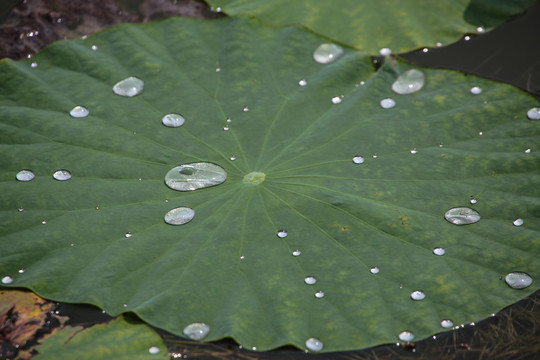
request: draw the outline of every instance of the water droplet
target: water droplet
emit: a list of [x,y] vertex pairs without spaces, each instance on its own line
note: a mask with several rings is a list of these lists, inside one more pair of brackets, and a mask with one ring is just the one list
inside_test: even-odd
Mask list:
[[225,125],[227,126],[224,126],[223,130],[225,131],[229,131],[230,129],[229,125]]
[[372,267],[370,270],[371,273],[374,274],[378,274],[380,271],[381,270],[377,267]]
[[282,229],[277,232],[277,236],[280,238],[284,238],[288,236],[288,234],[287,230]]
[[524,153],[528,153],[527,154],[531,153],[531,149],[529,148],[525,150]]
[[303,87],[304,86],[308,85],[307,84],[307,81],[303,79],[299,81],[298,84]]
[[236,156],[234,155],[233,155],[229,158],[231,161],[235,161],[236,160]]
[[484,28],[480,26],[481,27],[477,27],[476,30],[478,33],[484,33],[485,31],[485,29]]
[[413,340],[415,336],[414,335],[412,332],[408,331],[402,331],[398,336],[399,340],[403,341],[404,342],[409,342]]
[[294,250],[292,253],[293,256],[299,256],[301,255],[301,251],[299,250]]
[[4,284],[11,284],[13,282],[13,278],[10,276],[4,276],[1,281]]
[[465,41],[469,41],[470,40],[470,36],[465,36],[464,39]]
[[513,223],[514,226],[518,226],[518,227],[523,225],[524,221],[522,220],[524,219],[518,218],[514,220]]
[[478,200],[476,198],[472,198],[470,201],[471,204],[476,204]]
[[323,298],[325,295],[323,291],[318,291],[315,293],[315,297],[318,298]]
[[331,100],[332,103],[335,104],[340,104],[342,101],[342,99],[338,96],[334,97]]
[[126,232],[125,235],[126,238],[129,238],[133,236],[134,235],[130,232]]
[[307,349],[311,351],[317,352],[322,350],[323,348],[323,343],[319,339],[312,337],[308,339],[307,339],[305,343]]
[[113,86],[113,92],[117,95],[127,97],[133,97],[139,94],[143,91],[144,87],[144,83],[141,79],[134,77],[129,77],[120,81]]
[[306,284],[311,285],[315,284],[317,281],[317,279],[313,276],[307,276],[304,280]]
[[416,148],[414,148],[410,150],[410,153],[414,155],[414,154],[418,154],[416,153],[418,152]]
[[392,89],[395,93],[400,94],[408,94],[413,93],[419,91],[423,87],[425,82],[425,78],[424,73],[418,70],[414,69],[410,69],[402,73],[395,81],[392,85]]
[[182,206],[183,207],[178,207],[171,210],[165,215],[164,219],[167,224],[174,225],[180,225],[185,224],[191,221],[195,215],[195,211],[191,208]]
[[21,274],[25,272],[26,271],[22,268],[21,267],[18,271],[18,273],[22,273]]
[[17,210],[20,212],[24,211],[24,208],[23,207],[19,207]]
[[427,48],[423,48],[422,51],[424,53],[426,53],[430,50]]
[[126,304],[125,302],[123,305],[124,308],[127,308],[128,306],[127,302]]
[[221,184],[226,180],[227,174],[223,168],[215,164],[206,162],[198,162],[194,163],[183,164],[172,169],[165,175],[165,184],[172,189],[180,191],[191,191]]
[[437,42],[436,45],[438,47],[440,47],[444,45],[440,42]]
[[31,68],[37,68],[38,67],[38,63],[36,62],[32,62],[31,64]]
[[216,12],[221,13],[222,12],[222,8],[221,7],[217,7],[216,10]]
[[248,112],[249,110],[249,108],[248,107],[244,107],[243,110],[243,112]]
[[32,180],[35,178],[35,174],[30,170],[25,169],[20,171],[16,174],[16,178],[18,181],[27,182]]
[[433,252],[435,255],[442,256],[445,254],[445,249],[440,247],[437,247],[433,249]]
[[410,296],[412,300],[419,301],[425,299],[426,296],[424,292],[418,290],[411,292]]
[[263,182],[264,182],[265,178],[266,178],[266,174],[261,172],[251,172],[247,174],[246,174],[243,179],[243,183],[251,185],[257,185]]
[[160,351],[159,347],[155,346],[151,346],[153,347],[150,347],[148,351],[150,352],[148,353],[155,355],[153,354],[158,354]]
[[92,45],[91,48],[93,51],[97,51],[98,50],[98,46],[96,45]]
[[216,72],[220,72],[221,71],[221,67],[220,69],[219,67],[215,69]]
[[69,170],[61,169],[56,171],[53,174],[53,178],[60,181],[65,181],[71,179],[72,176]]
[[201,340],[205,338],[208,334],[210,330],[209,326],[204,323],[192,323],[185,327],[183,331],[184,335],[188,337],[193,340]]
[[373,155],[372,153],[372,158],[375,159],[379,156],[375,153]]
[[245,258],[244,254],[243,256],[242,254],[240,257],[241,260],[244,260]]
[[532,277],[526,273],[524,272],[511,272],[505,276],[505,280],[508,285],[512,288],[517,289],[522,289],[527,287],[531,285],[533,281]]
[[162,124],[168,127],[170,127],[174,128],[182,126],[184,124],[185,120],[183,116],[179,114],[172,113],[165,115],[162,119]]
[[530,109],[529,109],[527,113],[527,117],[532,120],[540,120],[540,107],[534,107]]
[[74,108],[70,110],[70,115],[75,118],[83,118],[89,115],[89,110],[86,108],[82,106],[75,106]]
[[48,224],[47,223],[46,219],[45,221],[44,219],[41,223],[44,225]]
[[343,48],[339,45],[328,43],[324,43],[317,48],[313,54],[313,57],[316,62],[322,64],[327,64],[332,62],[338,59],[343,53]]
[[396,104],[395,100],[394,100],[390,98],[386,98],[380,101],[380,106],[384,109],[388,109],[393,108]]
[[443,319],[445,320],[442,320],[440,324],[441,326],[441,327],[445,328],[449,328],[453,327],[454,324],[453,321],[452,321],[448,319]]
[[381,48],[379,51],[380,55],[385,56],[390,55],[392,52],[393,51],[389,48]]
[[482,136],[483,134],[483,133],[481,130],[478,134],[480,135],[478,136]]
[[482,89],[479,87],[475,86],[470,89],[471,94],[477,95],[481,93],[482,93]]
[[228,123],[232,122],[231,118],[227,118],[226,121]]
[[472,209],[465,207],[458,207],[448,210],[445,214],[445,219],[450,222],[456,225],[465,225],[475,223],[480,220],[480,214],[476,211]]
[[445,145],[442,143],[440,143],[439,146],[441,148]]
[[354,157],[353,158],[352,160],[354,164],[360,164],[364,163],[365,160],[363,156],[358,155]]

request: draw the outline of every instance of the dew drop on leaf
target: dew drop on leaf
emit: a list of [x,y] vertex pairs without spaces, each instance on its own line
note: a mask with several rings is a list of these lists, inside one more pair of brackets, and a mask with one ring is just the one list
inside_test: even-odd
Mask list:
[[130,232],[126,232],[125,235],[126,238],[129,238],[133,236],[134,235]]
[[16,174],[16,179],[19,181],[23,182],[27,182],[32,180],[35,178],[35,174],[30,170],[25,169],[20,171]]
[[433,249],[433,253],[438,256],[443,256],[445,253],[445,249],[441,247],[437,247]]
[[475,223],[480,220],[480,214],[476,211],[472,209],[465,207],[458,207],[448,210],[445,214],[445,219],[453,224],[458,225],[465,225]]
[[386,48],[385,46],[385,48],[381,48],[379,51],[380,55],[385,56],[392,54],[392,50],[390,48]]
[[171,127],[174,128],[182,126],[184,124],[185,120],[183,116],[179,114],[172,113],[165,115],[162,119],[162,124],[167,127]]
[[89,110],[86,108],[82,106],[76,106],[70,110],[70,115],[75,118],[83,118],[89,115]]
[[390,98],[386,98],[380,101],[380,106],[384,109],[389,109],[395,107],[396,103],[395,100],[394,100]]
[[231,155],[233,156],[229,156],[231,157],[229,158],[231,161],[235,161],[236,160],[236,156],[235,155]]
[[300,256],[301,255],[301,251],[297,249],[298,250],[294,250],[292,253],[292,255],[296,257],[296,256]]
[[410,150],[410,153],[413,154],[413,155],[418,153],[418,150],[415,148],[414,148]]
[[13,282],[13,278],[10,276],[4,276],[1,281],[3,285],[4,284],[11,284]]
[[96,45],[92,45],[91,48],[93,51],[97,51],[98,50],[98,46]]
[[60,181],[65,181],[71,179],[72,176],[69,170],[61,169],[56,171],[53,174],[53,178]]
[[144,87],[144,83],[141,79],[134,77],[129,77],[122,80],[117,83],[113,86],[113,92],[117,95],[127,97],[133,97],[139,94],[143,91]]
[[307,339],[305,343],[307,349],[311,351],[318,352],[322,350],[323,349],[323,345],[322,341],[316,338],[312,337],[308,339]]
[[22,274],[23,273],[26,271],[22,268],[21,268],[17,271]]
[[302,86],[303,87],[307,85],[307,81],[303,79],[298,82],[299,86]]
[[354,156],[352,160],[354,164],[360,164],[364,163],[365,160],[364,157],[363,157],[359,155],[355,156]]
[[283,230],[278,230],[277,234],[276,235],[280,238],[284,238],[288,236],[288,234],[287,230],[281,229]]
[[192,323],[185,327],[183,331],[184,335],[188,337],[193,340],[201,340],[205,338],[208,334],[210,330],[209,326],[204,323]]
[[305,283],[309,285],[312,285],[316,283],[317,281],[317,279],[313,276],[307,276],[304,280]]
[[425,82],[425,78],[424,73],[418,70],[414,69],[410,69],[402,73],[395,81],[392,85],[392,89],[395,93],[404,95],[405,94],[410,94],[419,91],[423,87]]
[[318,291],[315,293],[315,297],[321,299],[319,298],[323,298],[325,295],[326,294],[322,291]]
[[524,223],[524,222],[522,218],[518,218],[513,221],[513,225],[518,227],[523,225]]
[[198,162],[185,164],[175,167],[168,172],[165,177],[165,183],[169,188],[180,191],[191,191],[221,184],[227,179],[227,173],[223,168],[216,164],[205,162]]
[[188,207],[178,207],[171,210],[165,215],[164,220],[167,224],[174,225],[180,225],[185,224],[189,222],[194,218],[195,212],[194,210]]
[[528,154],[531,153],[531,149],[529,148],[525,150],[524,149],[524,153]]
[[440,324],[442,326],[440,327],[446,328],[450,328],[454,325],[452,320],[447,319],[443,319],[445,320],[442,320]]
[[409,342],[413,340],[415,336],[414,335],[412,332],[408,331],[402,331],[398,336],[399,340],[403,341],[404,342]]
[[230,129],[229,125],[227,125],[222,129],[225,131],[231,130]]
[[160,351],[159,347],[155,346],[151,346],[153,347],[150,347],[148,351],[150,352],[148,353],[155,355],[153,354],[158,354]]
[[331,101],[332,103],[336,105],[341,103],[342,101],[341,97],[337,96],[336,96],[332,98]]
[[540,120],[540,107],[534,107],[530,109],[529,109],[527,113],[527,117],[532,120]]
[[380,271],[381,270],[377,267],[372,267],[370,270],[371,273],[374,274],[378,274]]
[[478,200],[476,198],[472,198],[470,201],[471,204],[476,204]]
[[31,68],[37,68],[38,67],[38,63],[36,62],[32,62],[31,64]]
[[411,292],[410,296],[412,300],[419,301],[425,299],[426,296],[424,292],[418,290]]
[[531,285],[533,281],[532,277],[528,274],[524,272],[511,272],[505,276],[505,281],[508,285],[509,286],[514,289],[523,289]]
[[316,62],[322,64],[327,64],[332,62],[338,59],[343,53],[343,48],[339,45],[328,43],[324,43],[317,48],[313,54],[313,57]]
[[479,87],[475,86],[470,89],[471,94],[477,95],[482,93],[482,89]]

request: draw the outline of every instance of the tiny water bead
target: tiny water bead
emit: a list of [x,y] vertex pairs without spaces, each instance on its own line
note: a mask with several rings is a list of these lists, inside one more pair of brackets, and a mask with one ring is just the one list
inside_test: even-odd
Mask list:
[[71,179],[72,176],[69,170],[61,169],[56,171],[53,174],[53,178],[59,181],[65,181]]
[[524,149],[524,153],[528,154],[531,153],[531,149],[529,148],[525,150]]
[[229,125],[227,125],[223,127],[224,132],[225,131],[229,131],[230,129]]
[[415,148],[414,148],[410,150],[410,153],[413,154],[413,155],[418,153],[418,150]]
[[307,81],[303,79],[298,82],[299,86],[302,86],[303,87],[307,85]]
[[248,107],[244,107],[243,110],[243,112],[248,112],[249,110],[249,108]]
[[31,68],[37,68],[38,67],[38,63],[36,62],[32,62],[31,64]]
[[475,198],[472,198],[470,201],[471,204],[475,204],[479,201]]
[[390,48],[386,48],[385,46],[385,48],[381,48],[379,51],[380,55],[385,56],[392,54],[392,50]]
[[381,270],[377,267],[372,267],[370,270],[371,273],[374,274],[378,274],[380,271]]
[[299,250],[294,250],[292,253],[292,255],[296,257],[296,256],[300,256],[301,255],[301,251]]
[[318,352],[322,350],[323,348],[323,342],[316,338],[312,337],[308,339],[307,339],[305,343],[307,349],[311,351]]
[[48,224],[47,223],[46,219],[45,221],[44,219],[41,223],[44,225]]
[[322,291],[318,291],[315,293],[315,297],[319,299],[324,297],[325,295],[326,294]]
[[162,119],[162,123],[164,126],[174,128],[182,126],[184,124],[185,120],[183,116],[179,114],[178,114],[173,113],[165,115]]
[[338,59],[344,52],[342,47],[336,44],[328,43],[324,43],[317,48],[313,54],[313,57],[316,62],[322,64],[327,64],[332,62]]
[[242,182],[246,184],[253,185],[257,185],[263,183],[266,177],[266,174],[261,172],[250,172],[244,176]]
[[16,179],[19,181],[23,182],[27,182],[33,180],[35,177],[35,175],[31,170],[23,169],[16,174]]
[[21,274],[25,272],[26,271],[22,268],[18,270],[18,273],[22,273]]
[[155,346],[151,346],[153,347],[150,347],[148,351],[149,351],[150,354],[155,355],[153,354],[158,354],[160,351],[159,347]]
[[458,207],[448,210],[445,214],[445,219],[451,223],[457,225],[465,225],[475,223],[480,220],[480,214],[476,211],[470,208],[464,207]]
[[13,282],[13,278],[10,276],[4,276],[1,281],[3,285],[4,284],[11,284]]
[[384,109],[389,109],[395,107],[396,103],[395,100],[394,100],[390,98],[386,98],[380,101],[380,106]]
[[425,82],[425,78],[424,73],[418,70],[414,69],[410,69],[402,73],[395,81],[392,85],[392,89],[395,93],[403,95],[413,93],[419,91],[423,87]]
[[97,51],[98,50],[98,46],[96,45],[92,45],[91,48],[93,51]]
[[528,274],[524,272],[511,272],[505,276],[505,281],[507,285],[514,289],[522,289],[526,288],[531,285],[533,281],[532,277]]
[[313,276],[307,276],[304,280],[305,283],[309,285],[312,285],[316,283],[317,281],[317,279]]
[[410,296],[412,300],[419,301],[425,299],[426,296],[424,292],[422,291],[416,290],[411,293]]
[[227,173],[223,168],[216,164],[205,162],[197,162],[195,163],[183,164],[175,167],[168,172],[165,177],[165,183],[170,188],[179,191],[191,191],[221,184],[227,179]]
[[399,340],[403,341],[404,342],[411,342],[415,337],[413,333],[409,331],[402,331],[398,336]]
[[86,108],[82,106],[76,106],[70,110],[70,115],[75,118],[83,118],[88,116],[89,114],[89,110]]
[[231,161],[235,161],[236,160],[236,156],[235,155],[231,155],[233,156],[229,156],[231,157],[229,158]]
[[527,111],[527,117],[532,120],[540,120],[540,107],[533,107]]
[[143,91],[144,87],[144,83],[141,79],[134,77],[129,77],[116,83],[113,87],[113,92],[117,95],[127,97],[133,97],[139,94]]
[[331,101],[332,103],[336,105],[341,103],[342,101],[341,97],[337,96],[336,96],[332,98]]
[[445,328],[449,328],[453,327],[454,324],[452,320],[447,319],[443,319],[445,320],[442,320],[440,324],[441,326],[441,327]]
[[365,160],[364,157],[363,157],[359,155],[355,156],[354,156],[352,160],[354,164],[360,164],[364,163]]
[[470,89],[471,94],[476,95],[477,95],[482,93],[482,89],[479,87],[477,86],[475,86]]
[[124,236],[127,238],[129,238],[133,236],[134,235],[130,232],[126,232]]
[[184,335],[188,337],[193,340],[197,340],[198,341],[204,339],[208,334],[210,330],[209,326],[204,323],[192,323],[185,327],[183,331]]
[[185,224],[189,222],[194,218],[195,212],[194,210],[188,207],[182,207],[178,207],[171,210],[165,215],[164,220],[167,224],[174,225],[181,225]]
[[19,211],[17,212],[23,212],[24,210],[24,208],[23,207],[19,207],[17,210]]
[[437,247],[433,249],[433,254],[437,255],[438,256],[443,256],[445,253],[445,249],[441,247]]
[[524,223],[523,219],[519,218],[518,218],[513,221],[513,225],[518,227],[523,225]]
[[288,236],[288,234],[287,230],[281,229],[283,230],[278,230],[277,232],[277,236],[280,238],[284,238]]

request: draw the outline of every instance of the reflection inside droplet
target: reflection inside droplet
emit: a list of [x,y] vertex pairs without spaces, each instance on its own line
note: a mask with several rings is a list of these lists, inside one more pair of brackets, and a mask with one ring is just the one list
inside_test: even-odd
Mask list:
[[201,340],[205,338],[208,334],[210,330],[209,326],[204,323],[192,323],[185,327],[183,331],[184,335],[188,337],[193,340]]
[[301,255],[301,251],[299,250],[294,250],[292,253],[293,256],[299,256]]
[[150,354],[155,355],[153,354],[158,354],[160,351],[159,347],[155,346],[151,346],[153,347],[150,347],[148,351],[149,351]]
[[195,212],[192,208],[181,206],[183,207],[178,207],[171,210],[165,215],[164,220],[167,224],[174,225],[180,225],[185,224],[191,221],[194,218]]
[[320,45],[313,54],[313,57],[315,61],[321,64],[327,64],[332,62],[338,59],[343,53],[343,48],[338,45],[329,43],[325,43]]
[[384,47],[386,48],[381,48],[379,51],[380,55],[385,56],[392,54],[392,50],[390,48]]
[[144,87],[144,83],[141,79],[134,77],[129,77],[122,80],[117,83],[113,86],[113,92],[117,95],[127,97],[133,97],[139,94],[143,91]]
[[301,80],[300,80],[298,84],[303,87],[307,85],[307,81],[303,79]]
[[331,100],[332,103],[335,104],[340,104],[342,101],[341,97],[337,96],[335,98],[334,96]]
[[453,224],[458,225],[465,225],[475,223],[480,220],[480,214],[476,211],[472,209],[465,207],[458,207],[448,210],[445,214],[445,219]]

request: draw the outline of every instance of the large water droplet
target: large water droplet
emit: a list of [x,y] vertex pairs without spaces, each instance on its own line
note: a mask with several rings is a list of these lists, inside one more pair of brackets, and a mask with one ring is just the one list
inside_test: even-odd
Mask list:
[[511,288],[518,289],[523,289],[531,285],[533,281],[532,277],[528,274],[524,272],[511,272],[505,276],[505,281]]
[[141,79],[134,77],[129,77],[120,81],[113,86],[113,92],[120,96],[129,97],[133,97],[139,94],[143,91],[144,87],[144,83]]
[[364,163],[365,160],[363,156],[358,155],[354,157],[353,158],[352,160],[354,164],[360,164]]
[[4,276],[1,281],[3,285],[4,284],[11,284],[13,282],[13,278],[10,276]]
[[445,214],[445,219],[450,222],[456,225],[465,225],[475,223],[480,220],[480,214],[476,211],[472,209],[465,207],[458,207],[448,210]]
[[288,234],[287,230],[282,229],[277,232],[277,236],[280,238],[284,238],[288,236]]
[[378,274],[380,271],[381,270],[377,267],[372,267],[370,270],[371,273],[374,274]]
[[170,127],[174,128],[182,126],[184,124],[185,120],[183,116],[179,114],[172,113],[165,115],[162,119],[162,124],[168,127]]
[[518,227],[523,225],[524,223],[523,219],[519,218],[518,218],[514,220],[513,223],[514,226],[518,226]]
[[201,340],[205,338],[208,334],[210,330],[209,326],[203,323],[192,323],[185,327],[183,331],[184,335],[185,335],[193,340]]
[[530,109],[529,109],[527,113],[527,117],[532,120],[540,120],[540,107],[534,107]]
[[414,335],[412,332],[408,331],[402,331],[398,336],[399,340],[403,341],[404,342],[409,342],[413,340],[415,336]]
[[315,284],[317,281],[317,279],[313,276],[307,276],[304,280],[306,284],[311,285]]
[[215,164],[206,162],[198,162],[194,163],[183,164],[172,169],[165,175],[165,184],[172,189],[180,191],[191,191],[217,185],[222,183],[227,179],[227,174],[223,168]]
[[382,108],[387,109],[393,108],[396,104],[395,100],[394,100],[390,98],[386,98],[380,101],[380,105]]
[[450,319],[445,319],[443,320],[442,320],[440,324],[442,326],[440,327],[446,328],[450,328],[454,325],[453,321],[449,320]]
[[53,178],[60,181],[65,181],[71,179],[72,176],[69,170],[61,169],[56,171],[53,174]]
[[410,69],[402,73],[395,81],[392,85],[392,89],[395,93],[400,94],[410,94],[420,90],[424,86],[425,80],[424,73],[418,70],[414,69]]
[[317,352],[322,350],[323,348],[323,343],[319,339],[311,337],[312,338],[307,339],[305,343],[307,349],[311,351]]
[[178,207],[171,210],[165,215],[164,220],[167,224],[174,225],[180,225],[185,224],[191,221],[195,215],[195,211],[188,207]]
[[441,256],[445,254],[445,249],[440,247],[437,247],[433,249],[433,253],[436,255]]
[[482,89],[479,87],[475,86],[470,89],[471,94],[477,95],[482,93]]
[[423,291],[415,290],[417,291],[413,291],[410,295],[411,299],[417,301],[425,299],[426,296],[424,292]]
[[70,115],[75,118],[83,118],[89,115],[89,110],[86,108],[82,106],[75,106],[74,108],[70,110]]
[[35,178],[35,174],[30,170],[25,169],[20,171],[16,174],[16,178],[18,181],[27,182],[32,180]]
[[327,64],[332,62],[338,59],[343,53],[343,48],[338,45],[329,43],[325,43],[320,45],[314,52],[313,57],[315,61],[321,64]]
[[319,298],[323,298],[325,295],[326,294],[322,291],[318,291],[315,293],[315,297],[321,299]]

